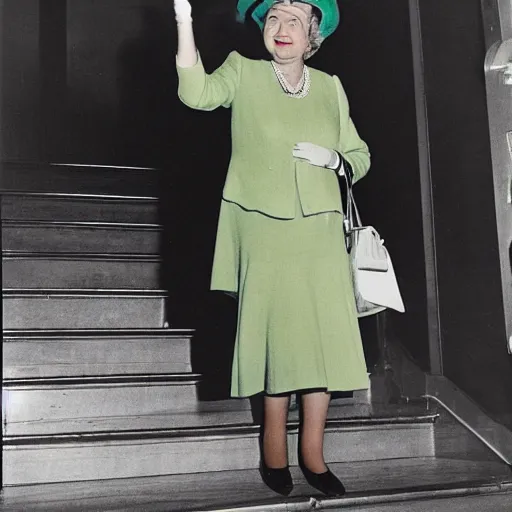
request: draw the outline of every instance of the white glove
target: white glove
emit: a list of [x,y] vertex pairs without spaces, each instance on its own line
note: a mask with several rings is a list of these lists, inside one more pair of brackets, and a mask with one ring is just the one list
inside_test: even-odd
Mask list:
[[176,17],[177,23],[183,23],[187,22],[192,21],[191,12],[192,14],[192,6],[188,0],[174,0],[174,6]]
[[304,142],[295,144],[293,151],[293,155],[294,157],[308,161],[312,165],[332,169],[339,167],[340,162],[338,153],[336,151],[319,146],[312,143]]

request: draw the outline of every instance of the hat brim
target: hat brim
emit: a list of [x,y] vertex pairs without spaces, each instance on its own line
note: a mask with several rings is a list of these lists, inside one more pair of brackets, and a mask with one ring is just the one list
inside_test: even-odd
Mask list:
[[[325,38],[329,37],[336,29],[339,25],[340,17],[338,5],[336,0],[298,0],[318,8],[322,12],[322,17],[319,28],[321,36]],[[252,17],[261,29],[263,29],[266,16],[268,12],[274,3],[274,0],[239,0],[237,8],[241,18],[245,20],[250,9],[257,3],[260,4],[252,11]]]

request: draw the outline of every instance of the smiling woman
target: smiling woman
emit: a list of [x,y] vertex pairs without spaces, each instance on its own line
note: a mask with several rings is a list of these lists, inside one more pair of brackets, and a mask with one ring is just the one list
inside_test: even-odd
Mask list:
[[[199,110],[212,110],[220,106],[232,107],[232,154],[222,198],[210,289],[223,291],[238,297],[238,323],[232,371],[231,395],[236,398],[264,393],[264,425],[261,445],[260,472],[265,483],[279,494],[289,495],[293,486],[288,465],[286,425],[290,393],[301,393],[304,413],[300,436],[299,462],[309,484],[328,495],[343,495],[345,486],[327,469],[323,454],[324,429],[331,392],[368,388],[368,378],[358,325],[348,259],[344,243],[341,197],[337,175],[346,173],[354,182],[366,175],[370,162],[368,148],[359,136],[349,115],[348,102],[338,79],[306,66],[305,62],[336,27],[339,17],[336,0],[308,0],[303,2],[265,0],[256,7],[252,16],[262,28],[264,42],[271,60],[250,60],[233,51],[213,74],[206,74],[195,45],[190,4],[187,0],[175,0],[178,35],[177,67],[179,79],[179,96],[186,105]],[[239,11],[244,18],[252,2],[240,0]]]
[[263,36],[264,42],[267,50],[272,57],[272,64],[282,87],[290,94],[308,94],[310,85],[309,73],[303,63],[304,57],[312,51],[309,35],[312,18],[312,7],[307,4],[292,4],[281,2],[273,5],[269,11],[265,21]]
[[304,97],[309,93],[310,85],[310,76],[309,69],[304,65],[304,61],[311,57],[319,48],[324,39],[320,34],[319,21],[321,14],[317,8],[309,4],[298,2],[292,3],[286,0],[276,0],[267,13],[263,28],[263,37],[265,45],[272,58],[271,62],[275,73],[284,91],[290,96],[300,98]]
[[[264,29],[264,41],[267,49],[276,61],[280,58],[279,53],[275,52],[276,47],[291,48],[307,61],[319,48],[324,39],[320,34],[319,23],[321,16],[321,12],[315,7],[311,5],[298,2],[291,4],[284,1],[275,3],[269,11],[265,20]],[[281,31],[285,33],[284,37],[280,35]]]

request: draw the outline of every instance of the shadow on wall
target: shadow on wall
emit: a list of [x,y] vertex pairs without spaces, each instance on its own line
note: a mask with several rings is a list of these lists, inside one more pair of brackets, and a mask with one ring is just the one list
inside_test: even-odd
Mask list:
[[170,30],[167,17],[155,7],[141,7],[140,14],[142,27],[138,37],[126,40],[120,47],[117,58],[118,115],[117,120],[118,146],[116,154],[122,155],[123,160],[134,166],[161,166],[164,162],[176,159],[176,150],[184,145],[172,143],[184,135],[183,131],[178,128],[180,115],[176,108],[177,101],[173,92],[177,87],[177,81],[174,70],[174,45],[175,33]]
[[151,166],[162,169],[159,190],[160,219],[164,229],[161,249],[164,260],[162,286],[173,291],[167,318],[173,327],[191,327],[200,308],[198,291],[207,287],[210,257],[212,253],[221,187],[229,155],[229,121],[228,112],[203,113],[190,110],[181,103],[177,96],[178,81],[175,68],[176,36],[175,26],[168,14],[155,7],[142,7],[140,11],[143,26],[138,36],[126,41],[119,50],[117,83],[119,92],[118,129],[118,152],[129,165]]
[[[147,6],[140,9],[142,28],[137,37],[127,40],[119,50],[117,59],[119,102],[118,129],[119,138],[116,152],[129,165],[161,168],[159,188],[159,216],[163,229],[160,252],[163,258],[161,287],[168,290],[167,318],[171,328],[196,328],[192,349],[193,372],[204,374],[199,393],[201,398],[208,400],[228,397],[236,317],[236,305],[233,300],[221,293],[208,292],[220,201],[231,148],[229,110],[220,108],[212,112],[195,111],[182,104],[177,95],[178,81],[175,67],[176,31],[172,18],[158,8]],[[197,42],[207,71],[214,70],[237,45],[237,26],[233,17],[213,7],[196,9],[194,15]]]

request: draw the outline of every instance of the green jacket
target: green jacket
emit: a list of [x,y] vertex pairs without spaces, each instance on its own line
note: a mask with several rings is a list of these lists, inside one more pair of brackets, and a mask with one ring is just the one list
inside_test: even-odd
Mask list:
[[342,211],[340,190],[337,175],[331,170],[314,166],[292,156],[293,146],[299,142],[309,142],[338,150],[353,168],[355,182],[367,173],[370,163],[368,147],[360,138],[350,118],[347,98],[341,87],[341,110],[339,105],[336,84],[337,78],[310,68],[311,88],[308,95],[301,99],[291,98],[284,94],[269,61],[246,59],[236,52],[231,52],[225,62],[211,74],[206,74],[200,58],[195,66],[188,68],[178,68],[180,99],[193,109],[212,110],[220,106],[232,107],[232,154],[223,193],[224,199],[238,204],[246,209],[258,211],[279,218],[288,219],[295,218],[296,190],[305,216],[330,211]]

